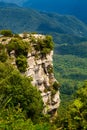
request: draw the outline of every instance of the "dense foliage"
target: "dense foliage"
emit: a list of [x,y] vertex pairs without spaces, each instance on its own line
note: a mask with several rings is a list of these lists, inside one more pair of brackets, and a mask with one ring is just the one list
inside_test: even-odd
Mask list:
[[86,130],[87,128],[87,92],[86,94],[87,90],[87,81],[82,88],[81,88],[77,91],[76,98],[72,104],[70,105],[69,110],[68,123],[69,125],[68,124],[69,129],[75,129],[75,130],[79,129]]
[[56,45],[56,47],[55,52],[61,55],[74,55],[79,57],[86,58],[87,56],[87,42],[81,42],[83,43],[73,44],[67,44],[67,43],[60,45]]
[[31,84],[31,80],[28,78],[22,75],[7,62],[8,63],[4,63],[0,62],[0,129],[7,130],[19,130],[17,129],[24,130],[45,130],[55,130],[56,128],[55,126],[50,124],[49,120],[49,116],[44,116],[42,113],[43,108],[43,104],[42,99],[39,92],[37,90],[35,86],[34,88]]
[[[37,108],[37,104],[40,105],[40,102],[38,102],[41,98],[37,96],[37,94],[33,92],[33,91],[29,85],[29,82],[31,82],[27,79],[29,81],[28,84],[28,85],[31,92],[29,95],[29,90],[25,90],[27,89],[26,84],[27,84],[25,78],[22,77],[22,80],[20,80],[18,72],[14,71],[13,70],[13,73],[10,65],[10,69],[8,65],[9,72],[4,68],[3,64],[0,64],[1,68],[1,72],[3,71],[2,75],[0,81],[0,86],[4,85],[2,86],[4,87],[0,87],[0,108],[0,128],[3,129],[10,130],[8,129],[18,130],[16,129],[36,130],[40,129],[41,130],[48,130],[53,129],[51,130],[56,130],[56,127],[53,128],[53,124],[51,127],[48,123],[44,123],[43,118],[41,121],[42,116],[41,115],[41,113],[36,113],[41,111]],[[78,90],[75,101],[71,104],[66,112],[66,116],[65,117],[63,112],[61,118],[59,115],[58,117],[55,122],[55,123],[58,128],[70,130],[74,129],[76,130],[81,128],[82,130],[86,130],[87,128],[86,124],[87,118],[86,120],[87,114],[86,110],[87,105],[86,100],[87,99],[86,94],[87,90],[87,86],[86,84],[79,90]],[[11,76],[5,79],[8,84],[10,81],[11,86],[7,84],[7,86],[4,86],[5,81],[2,81],[4,77],[6,74],[10,74],[12,71]],[[30,98],[34,98],[37,97],[38,99],[37,103],[35,99],[30,100],[32,99]],[[33,101],[30,103],[30,108],[29,105],[29,104],[27,104],[29,100],[31,101]],[[21,89],[23,83],[23,92]],[[29,109],[29,112],[27,116],[26,113],[27,112],[28,112]],[[35,122],[40,123],[38,124],[34,124]],[[20,85],[21,81],[22,83],[20,87]],[[2,67],[3,67],[3,69],[2,71]],[[19,85],[18,86],[18,87],[15,86]],[[32,118],[33,122],[31,120]],[[6,66],[7,68],[7,63]],[[3,70],[5,70],[5,73],[4,71]],[[1,95],[4,94],[6,95]],[[39,105],[38,107],[40,108]],[[13,89],[12,87],[13,85]],[[36,102],[36,104],[34,103]],[[28,106],[29,108],[27,108]],[[33,111],[33,115],[32,113]],[[34,96],[35,94],[35,97]],[[28,98],[29,96],[29,99]]]
[[33,119],[39,114],[40,114],[43,108],[42,107],[42,101],[40,95],[40,94],[37,90],[35,86],[34,88],[31,84],[31,83],[30,79],[26,78],[25,76],[21,76],[19,72],[15,70],[9,65],[6,62],[5,64],[1,63],[0,64],[0,106],[1,108],[5,107],[3,108],[16,107],[18,104],[22,110],[23,111],[24,111],[27,117],[31,117]]
[[[56,125],[62,129],[67,130],[79,130],[79,129],[83,130],[87,130],[87,80],[84,85],[78,90],[74,98],[75,98],[73,102],[72,101],[71,105],[69,105],[66,111],[65,116],[59,116],[58,117],[55,123],[58,124]],[[64,115],[64,113],[62,114]]]
[[7,130],[19,130],[17,129],[24,130],[39,130],[37,129],[44,130],[50,130],[52,127],[52,130],[55,130],[55,128],[49,124],[48,125],[47,117],[44,117],[42,113],[43,108],[43,104],[42,99],[39,92],[37,90],[35,86],[34,88],[31,84],[31,83],[30,79],[26,77],[21,75],[16,69],[12,69],[14,68],[8,63],[4,63],[0,62],[0,129]]
[[[32,86],[31,81],[32,80],[31,78],[27,78],[24,74],[23,72],[23,76],[20,72],[22,72],[26,71],[27,65],[27,53],[28,55],[30,45],[29,42],[24,42],[23,39],[15,35],[15,38],[11,37],[11,39],[8,44],[6,44],[0,43],[0,129],[7,130],[16,130],[20,129],[21,130],[39,130],[37,129],[44,130],[55,130],[55,125],[52,126],[50,122],[49,123],[50,117],[49,115],[43,115],[43,105],[42,98],[40,93],[37,89],[36,87]],[[51,51],[53,44],[52,40],[50,36],[47,36],[44,42],[44,46],[45,48],[49,46],[49,48]],[[11,59],[10,55],[14,54],[12,55],[14,55],[16,61],[17,69],[16,67],[11,65]],[[3,39],[3,35],[0,40],[2,41]],[[6,43],[6,38],[4,35],[4,37]]]
[[[54,118],[52,123],[50,123],[50,116],[46,115],[45,116],[42,114],[43,108],[43,104],[42,99],[39,92],[37,91],[36,87],[33,87],[31,83],[31,78],[27,78],[27,77],[20,74],[20,72],[25,72],[27,67],[27,59],[28,51],[33,50],[29,47],[32,42],[32,46],[35,47],[37,53],[39,50],[43,56],[47,54],[52,50],[53,50],[53,42],[52,37],[47,35],[45,38],[39,39],[34,39],[36,38],[30,36],[31,38],[30,42],[25,42],[24,40],[17,35],[14,35],[14,38],[11,37],[9,44],[5,45],[0,43],[0,128],[4,130],[17,130],[19,129],[24,130],[22,129],[29,130],[56,130],[57,128],[63,130],[61,129],[68,130],[76,130],[81,128],[81,130],[86,130],[87,128],[86,121],[87,123],[87,111],[86,113],[87,105],[86,98],[87,98],[86,94],[87,90],[87,81],[83,86],[83,81],[87,79],[87,57],[86,59],[87,51],[87,43],[74,44],[70,45],[65,43],[60,45],[60,44],[56,45],[55,53],[54,58],[54,67],[55,75],[58,80],[61,84],[61,88],[58,82],[54,82],[54,83],[50,88],[52,92],[52,96],[54,96],[54,94],[60,87],[61,97],[61,104],[59,109],[58,110],[58,116],[55,120]],[[10,56],[13,50],[14,55],[16,59],[16,63],[18,70],[11,65],[10,64],[11,62],[9,58],[9,54]],[[53,69],[52,66],[48,66],[48,73],[53,73]],[[25,32],[23,39],[27,38],[27,36]],[[76,95],[72,97],[73,93],[74,95],[76,91],[77,89],[77,91]],[[4,38],[6,41],[5,37]]]
[[[76,129],[86,130],[87,128],[86,124],[87,120],[87,118],[85,118],[86,114],[86,112],[85,114],[87,108],[86,107],[87,105],[85,100],[83,101],[82,102],[82,98],[86,99],[86,95],[85,94],[87,91],[87,84],[83,85],[84,80],[87,80],[87,44],[86,42],[82,42],[82,43],[75,44],[71,44],[65,43],[60,45],[56,45],[55,47],[54,64],[54,69],[55,75],[57,79],[60,83],[61,85],[60,89],[61,95],[61,101],[60,106],[58,110],[57,126],[61,129],[70,130],[78,130]],[[72,96],[76,93],[77,89],[78,91],[76,95],[77,96]],[[82,93],[84,93],[83,97],[82,94]],[[79,95],[78,97],[78,93],[79,91]],[[84,106],[83,104],[85,104],[85,108]]]

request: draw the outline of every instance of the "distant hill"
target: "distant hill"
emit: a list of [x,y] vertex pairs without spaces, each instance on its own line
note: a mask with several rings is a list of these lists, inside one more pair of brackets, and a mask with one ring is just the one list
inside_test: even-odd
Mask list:
[[9,7],[18,7],[18,5],[13,3],[10,3],[0,2],[0,8],[4,7],[2,8]]
[[16,4],[20,6],[28,0],[0,0],[0,2],[9,3],[11,3]]
[[23,2],[25,7],[29,7],[37,9],[43,11],[47,11],[48,13],[48,11],[52,12],[56,12],[62,14],[70,14],[75,16],[80,19],[86,23],[87,23],[87,12],[86,14],[87,10],[87,0],[43,0],[45,1],[37,0],[39,1],[33,0],[25,0],[27,1]]
[[10,0],[0,0],[1,1],[9,2],[18,4],[19,5],[24,7],[33,8],[37,10],[48,12],[54,12],[62,14],[67,14],[76,16],[78,18],[87,24],[87,12],[86,14],[87,10],[87,0],[12,0],[14,1]]
[[[82,22],[75,17],[74,16],[66,15],[61,15],[56,13],[52,13],[40,12],[32,9],[28,9],[20,7],[14,4],[7,4],[7,6],[5,2],[3,5],[1,1],[0,6],[0,30],[5,29],[9,29],[13,30],[14,33],[27,32],[35,32],[47,34],[51,34],[55,37],[56,42],[58,42],[57,39],[59,39],[59,43],[65,42],[69,42],[73,43],[74,42],[85,41],[87,40],[87,26]],[[64,37],[65,39],[62,38]]]

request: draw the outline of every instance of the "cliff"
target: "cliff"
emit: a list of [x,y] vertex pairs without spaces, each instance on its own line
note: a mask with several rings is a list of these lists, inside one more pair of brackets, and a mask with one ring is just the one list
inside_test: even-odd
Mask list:
[[[47,113],[54,114],[59,106],[60,101],[59,92],[59,84],[55,78],[54,76],[53,69],[53,42],[51,37],[39,34],[29,34],[23,33],[25,34],[20,34],[16,36],[17,35],[10,37],[5,37],[1,36],[0,41],[2,44],[7,46],[7,50],[9,54],[9,58],[11,62],[15,67],[19,69],[22,74],[25,75],[30,78],[33,85],[37,87],[37,88],[41,93],[41,94],[43,101],[44,105],[43,112],[45,114]],[[24,43],[27,43],[28,47],[29,48],[25,47],[25,52],[23,52],[23,48],[22,44]],[[26,62],[23,61],[24,57],[22,56],[18,56],[20,55],[20,51],[26,58]],[[19,42],[21,46],[19,50],[18,46],[19,48],[18,44]],[[22,57],[20,61],[22,63],[19,63],[19,57]],[[14,43],[15,47],[13,45]],[[17,46],[16,44],[17,42]],[[18,47],[18,51],[17,49]]]

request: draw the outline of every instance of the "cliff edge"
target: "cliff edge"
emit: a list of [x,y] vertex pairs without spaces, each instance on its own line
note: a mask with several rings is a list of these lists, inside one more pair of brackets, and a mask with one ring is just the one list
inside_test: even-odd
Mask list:
[[60,103],[59,88],[59,84],[57,80],[55,79],[53,69],[53,44],[52,37],[39,34],[35,34],[23,33],[24,34],[14,35],[10,37],[0,36],[0,42],[4,45],[6,46],[8,54],[9,54],[8,56],[11,62],[15,67],[19,69],[20,72],[30,78],[32,83],[41,93],[44,105],[43,112],[44,114],[48,113],[52,114],[51,115],[56,113],[57,109],[58,108]]

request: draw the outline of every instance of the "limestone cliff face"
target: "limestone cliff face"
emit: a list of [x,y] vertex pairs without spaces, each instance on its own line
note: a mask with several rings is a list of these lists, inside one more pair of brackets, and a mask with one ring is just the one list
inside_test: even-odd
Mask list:
[[[53,50],[49,51],[51,52],[45,55],[47,56],[41,57],[40,52],[38,52],[34,50],[30,53],[29,52],[27,57],[28,67],[25,73],[28,77],[32,77],[33,81],[32,79],[32,84],[38,88],[40,90],[44,104],[44,107],[43,112],[46,113],[51,113],[56,111],[59,106],[60,100],[59,94],[59,90],[58,89],[55,90],[53,87],[54,84],[58,85],[57,87],[56,85],[57,89],[59,87],[59,84],[58,83],[54,76],[53,69]],[[35,35],[34,33],[34,36],[37,40],[38,36],[40,38],[46,37],[43,35],[38,35],[40,34],[36,35],[38,34]],[[37,57],[35,56],[38,55]]]
[[[59,92],[58,87],[59,89],[59,84],[55,78],[54,76],[53,69],[53,52],[52,48],[49,52],[49,48],[45,48],[45,51],[43,47],[44,46],[45,46],[43,42],[42,41],[43,46],[38,51],[39,42],[41,42],[41,39],[45,39],[46,36],[38,34],[21,34],[19,35],[22,39],[22,40],[29,43],[30,48],[26,58],[27,58],[27,66],[26,71],[22,74],[24,74],[28,77],[32,78],[32,84],[37,87],[37,88],[41,93],[41,94],[43,101],[44,104],[43,113],[51,113],[51,114],[55,113],[58,107],[59,107],[60,101]],[[16,67],[17,67],[16,63],[15,52],[13,49],[10,53],[10,57],[12,58],[12,62],[11,63]],[[6,40],[3,40],[3,38],[1,39],[3,44],[8,44],[11,39],[13,38],[6,38]],[[42,52],[48,52],[43,55],[44,53]],[[46,39],[45,42],[47,42]]]
[[28,54],[27,60],[28,64],[28,68],[27,69],[26,74],[28,77],[32,77],[33,81],[32,80],[32,84],[38,88],[40,90],[44,104],[44,113],[45,113],[49,112],[54,111],[58,108],[60,101],[59,95],[59,91],[58,90],[53,94],[55,95],[52,95],[52,91],[53,91],[51,88],[54,83],[57,82],[54,76],[53,72],[49,72],[50,69],[53,69],[53,60],[52,62],[53,51],[51,51],[50,54],[47,54],[46,57],[41,59],[40,56],[37,60],[35,57],[35,56],[34,52],[32,55],[32,53]]

